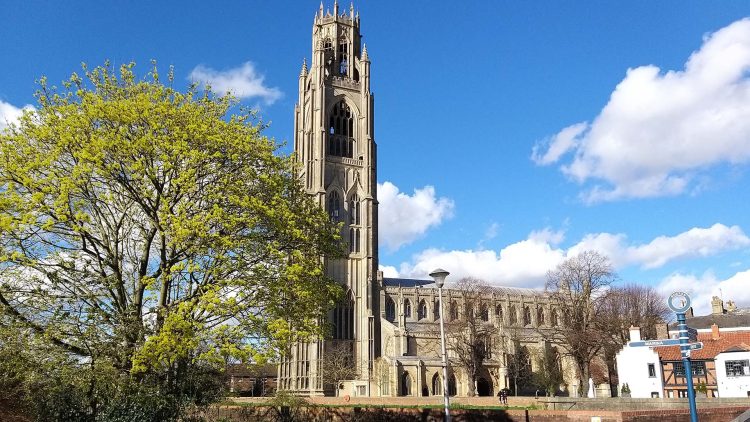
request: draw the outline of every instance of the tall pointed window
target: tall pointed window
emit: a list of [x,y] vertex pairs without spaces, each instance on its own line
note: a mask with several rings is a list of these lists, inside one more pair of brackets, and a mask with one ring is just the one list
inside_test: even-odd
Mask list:
[[526,326],[531,325],[531,312],[529,307],[525,306],[523,310],[523,325]]
[[385,300],[385,309],[386,319],[391,322],[395,321],[396,314],[396,310],[395,303],[391,297],[386,295]]
[[404,299],[404,304],[403,302],[404,310],[404,314],[405,318],[411,318],[412,314],[412,312],[411,303],[409,299]]
[[338,221],[341,214],[341,204],[340,197],[337,191],[333,190],[329,195],[328,204],[328,209],[331,220]]
[[419,302],[418,311],[418,320],[422,320],[427,318],[427,306],[425,301],[424,299]]
[[333,324],[333,338],[337,340],[354,340],[354,296],[350,289],[345,298],[340,301],[336,308],[333,311],[333,316],[332,320]]
[[349,200],[349,209],[350,225],[361,225],[360,208],[360,202],[358,197],[355,193]]
[[545,314],[543,308],[538,308],[537,313],[537,325],[541,326],[545,324]]
[[354,114],[344,100],[334,105],[330,113],[328,131],[328,155],[352,158],[355,152],[354,137]]

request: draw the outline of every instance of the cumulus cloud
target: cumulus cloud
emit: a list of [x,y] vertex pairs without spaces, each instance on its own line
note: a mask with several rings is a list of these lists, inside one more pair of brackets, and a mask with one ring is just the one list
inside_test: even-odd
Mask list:
[[[540,166],[560,162],[562,172],[586,187],[581,197],[588,202],[607,201],[625,198],[641,198],[680,194],[696,188],[699,180],[711,169],[722,164],[738,165],[750,162],[750,19],[745,18],[705,37],[702,46],[690,56],[682,70],[663,71],[654,65],[643,66],[628,70],[624,79],[617,85],[607,104],[591,123],[584,122],[569,126],[534,147],[531,158]],[[571,157],[566,163],[564,157]]]
[[452,217],[454,203],[451,199],[443,197],[437,198],[433,186],[426,186],[420,189],[415,189],[412,195],[400,192],[398,187],[387,181],[382,184],[378,184],[379,216],[379,242],[394,252],[404,245],[412,242],[420,237],[429,229],[438,225],[444,220]]
[[[631,266],[638,266],[649,269],[660,267],[675,260],[693,257],[704,257],[750,245],[750,240],[738,226],[728,227],[722,224],[716,224],[708,228],[693,228],[673,236],[660,236],[645,244],[630,244],[625,234],[599,233],[585,235],[580,241],[567,249],[558,246],[564,239],[564,232],[547,229],[531,232],[526,239],[507,246],[498,252],[491,250],[458,250],[444,251],[436,249],[428,249],[413,256],[410,262],[402,263],[397,272],[400,277],[425,278],[437,266],[451,271],[453,280],[468,276],[481,278],[492,284],[536,288],[543,287],[547,271],[555,268],[560,262],[585,250],[595,250],[609,257],[616,269]],[[396,267],[387,267],[391,275],[396,271]]]
[[252,62],[246,62],[238,67],[219,71],[203,65],[196,66],[188,76],[189,80],[205,85],[210,85],[213,90],[219,93],[230,93],[235,96],[242,99],[258,98],[268,105],[272,104],[282,97],[282,92],[277,87],[269,87],[264,84],[265,76],[259,73]]
[[24,110],[34,110],[33,106],[29,105],[19,108],[9,103],[0,100],[0,130],[2,130],[9,126],[20,118]]
[[627,237],[623,234],[617,234],[603,233],[586,235],[578,244],[570,248],[569,253],[574,254],[584,250],[597,250],[611,258],[616,266],[621,267],[632,265],[637,265],[645,269],[658,268],[670,261],[686,258],[711,256],[727,250],[733,250],[750,245],[750,240],[739,226],[728,226],[718,223],[708,228],[694,228],[674,236],[659,236],[647,244],[635,245],[627,245]]
[[662,280],[658,288],[663,294],[667,295],[675,291],[683,291],[690,294],[695,314],[707,314],[711,312],[710,302],[713,296],[723,297],[725,301],[732,300],[740,306],[749,306],[750,302],[750,269],[738,272],[726,279],[719,279],[710,271],[700,275],[675,273]]

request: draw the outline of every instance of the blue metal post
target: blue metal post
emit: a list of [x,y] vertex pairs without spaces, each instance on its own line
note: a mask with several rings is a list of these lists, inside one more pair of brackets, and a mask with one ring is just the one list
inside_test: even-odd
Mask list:
[[698,422],[697,412],[695,398],[695,393],[693,385],[693,377],[690,358],[689,336],[686,322],[685,313],[676,313],[677,317],[681,354],[687,381],[687,391],[690,410],[690,422]]

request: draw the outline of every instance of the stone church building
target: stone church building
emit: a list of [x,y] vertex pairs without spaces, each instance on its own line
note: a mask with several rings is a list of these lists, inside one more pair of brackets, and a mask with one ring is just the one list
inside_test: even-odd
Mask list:
[[[348,258],[327,261],[326,266],[329,276],[345,286],[346,295],[330,315],[331,336],[325,340],[296,345],[288,358],[279,365],[278,387],[302,395],[332,394],[339,387],[338,395],[367,396],[411,396],[442,395],[442,365],[439,341],[437,289],[432,280],[420,280],[384,278],[378,268],[377,148],[374,131],[375,102],[371,89],[371,61],[360,34],[360,18],[352,6],[342,11],[336,1],[332,11],[324,11],[322,3],[315,15],[312,31],[312,57],[310,63],[304,62],[299,77],[299,98],[295,110],[294,152],[300,164],[300,177],[308,194],[327,210],[333,220],[343,223],[342,235],[349,247]],[[552,346],[539,334],[545,329],[553,329],[560,319],[542,292],[528,289],[498,287],[483,297],[479,309],[474,310],[496,335],[475,388],[479,395],[495,395],[500,389],[512,386],[508,360],[511,353],[524,352],[533,368],[531,357]],[[337,386],[323,384],[320,363],[334,347],[346,347],[360,375]],[[465,395],[470,391],[468,373],[455,363],[455,353],[449,350],[449,390],[450,394]],[[462,292],[446,288],[443,293],[445,320],[463,317],[466,311]],[[576,391],[574,374],[565,363],[567,385],[561,385],[561,390]]]

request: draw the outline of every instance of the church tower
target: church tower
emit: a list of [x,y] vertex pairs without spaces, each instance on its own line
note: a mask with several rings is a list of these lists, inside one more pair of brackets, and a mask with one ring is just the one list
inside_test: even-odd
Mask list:
[[360,34],[360,20],[352,5],[342,12],[335,1],[332,12],[323,10],[323,3],[315,16],[312,33],[312,58],[309,68],[304,61],[299,78],[299,99],[295,109],[294,151],[300,166],[300,177],[308,194],[312,195],[328,212],[332,220],[342,223],[342,238],[348,243],[348,258],[326,261],[327,274],[342,285],[346,293],[334,311],[329,314],[330,338],[324,341],[296,345],[289,360],[282,363],[279,372],[279,387],[304,395],[321,395],[326,387],[321,380],[321,359],[334,348],[347,348],[359,373],[359,379],[346,383],[347,394],[370,395],[369,380],[373,361],[380,353],[380,316],[376,273],[378,266],[376,171],[376,148],[373,131],[373,97],[370,91],[370,61]]

